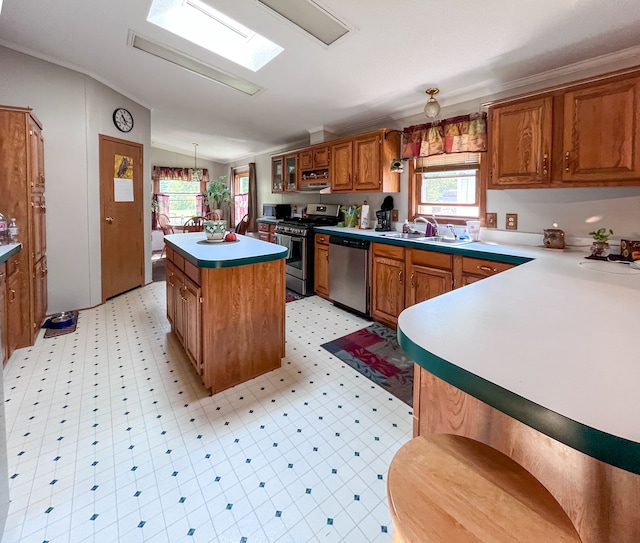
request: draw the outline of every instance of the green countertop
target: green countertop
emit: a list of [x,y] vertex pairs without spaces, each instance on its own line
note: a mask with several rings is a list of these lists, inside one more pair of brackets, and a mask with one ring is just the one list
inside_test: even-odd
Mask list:
[[206,241],[206,236],[204,232],[166,235],[164,239],[166,244],[191,263],[202,268],[223,268],[239,266],[287,258],[288,249],[286,247],[262,241],[258,239],[242,235],[237,235],[237,242],[229,242],[211,243]]

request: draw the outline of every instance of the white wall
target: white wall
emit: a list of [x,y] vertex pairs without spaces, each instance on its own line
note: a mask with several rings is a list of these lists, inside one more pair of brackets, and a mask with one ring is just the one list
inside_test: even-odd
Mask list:
[[[47,211],[48,313],[94,306],[101,303],[100,207],[99,190],[99,148],[98,135],[102,134],[144,144],[144,183],[149,189],[144,191],[143,209],[150,209],[151,180],[150,175],[150,111],[91,78],[76,72],[0,46],[0,104],[31,107],[43,126]],[[126,107],[133,114],[135,122],[132,132],[125,135],[116,129],[112,121],[112,112],[117,107]],[[150,221],[145,221],[145,281],[151,281],[150,255],[151,251]]]

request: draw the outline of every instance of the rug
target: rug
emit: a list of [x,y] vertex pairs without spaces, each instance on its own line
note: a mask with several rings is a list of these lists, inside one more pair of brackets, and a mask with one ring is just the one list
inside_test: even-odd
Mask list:
[[286,302],[290,302],[298,300],[305,298],[305,297],[295,292],[288,289],[286,289]]
[[337,357],[405,403],[412,407],[413,395],[413,382],[414,362],[406,356],[397,343],[396,332],[378,323],[374,323],[368,327],[322,345],[322,347]]
[[62,328],[52,328],[51,320],[53,317],[46,320],[42,327],[47,329],[44,335],[44,338],[49,338],[56,337],[70,333],[74,332],[76,330],[79,312],[75,310],[68,312],[72,314],[72,323],[69,325]]
[[159,258],[157,259],[152,259],[152,282],[166,281],[166,258]]

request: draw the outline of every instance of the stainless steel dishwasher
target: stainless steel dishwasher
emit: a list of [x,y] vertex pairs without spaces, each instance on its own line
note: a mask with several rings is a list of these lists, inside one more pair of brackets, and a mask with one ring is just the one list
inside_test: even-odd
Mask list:
[[329,298],[333,300],[334,304],[357,312],[369,317],[369,241],[360,239],[349,238],[332,235],[329,241]]

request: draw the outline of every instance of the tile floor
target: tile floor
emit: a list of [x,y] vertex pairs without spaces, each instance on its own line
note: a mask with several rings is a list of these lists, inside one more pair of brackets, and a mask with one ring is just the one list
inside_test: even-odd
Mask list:
[[154,283],[81,313],[75,333],[44,340],[41,334],[35,346],[15,352],[4,372],[11,503],[3,543],[84,542],[227,542],[236,543],[324,541],[358,543],[391,542],[392,527],[386,499],[386,471],[396,450],[411,437],[412,414],[410,409],[318,346],[369,324],[365,321],[340,310],[316,296],[287,304],[287,352],[282,368],[224,392],[211,396],[202,386],[171,334],[166,320],[164,283]]

